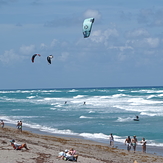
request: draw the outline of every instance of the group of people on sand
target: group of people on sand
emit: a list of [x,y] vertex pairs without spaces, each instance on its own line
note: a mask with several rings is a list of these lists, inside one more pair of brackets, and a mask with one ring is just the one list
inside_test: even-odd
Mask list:
[[22,133],[22,121],[18,121],[16,126],[17,126],[18,131],[21,131]]
[[[127,137],[125,141],[125,145],[127,145],[127,147],[128,153],[131,149],[131,145],[133,148],[135,154],[136,148],[138,141],[136,137],[136,136],[135,134],[131,140],[130,136]],[[141,138],[143,139],[139,142],[142,144],[142,150],[145,154],[146,152],[146,143],[147,143],[145,139],[146,138]]]
[[76,151],[72,148],[68,149],[70,150],[65,149],[67,150],[61,151],[58,153],[58,158],[59,158],[66,161],[76,161],[77,163],[78,155],[77,156]]

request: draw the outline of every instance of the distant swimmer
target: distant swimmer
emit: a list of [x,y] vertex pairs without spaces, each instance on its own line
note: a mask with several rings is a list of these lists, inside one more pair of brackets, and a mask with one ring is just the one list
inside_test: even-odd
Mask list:
[[67,101],[65,101],[65,104],[67,104]]
[[87,104],[86,103],[85,101],[83,105]]

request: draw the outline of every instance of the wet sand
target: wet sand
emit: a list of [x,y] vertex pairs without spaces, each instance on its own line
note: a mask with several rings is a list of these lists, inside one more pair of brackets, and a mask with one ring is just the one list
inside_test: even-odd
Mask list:
[[[0,130],[0,163],[23,163],[21,162],[28,163],[61,163],[66,161],[57,158],[59,151],[67,149],[74,148],[79,156],[78,161],[80,163],[137,163],[163,163],[163,157],[148,153],[146,154],[139,151],[133,152],[134,151],[128,152],[127,150],[123,149],[112,148],[105,144],[79,138],[63,137],[47,135],[36,134],[28,131],[24,131],[21,133],[17,131],[17,129],[7,126],[5,128]],[[14,150],[10,143],[12,139],[19,143],[26,143],[29,149],[29,150],[24,149],[20,150]]]

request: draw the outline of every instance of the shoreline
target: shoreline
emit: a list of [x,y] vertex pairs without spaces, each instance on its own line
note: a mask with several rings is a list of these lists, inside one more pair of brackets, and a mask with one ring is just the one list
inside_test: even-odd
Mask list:
[[[74,148],[79,156],[78,161],[80,163],[134,163],[135,160],[138,163],[146,162],[151,163],[159,163],[163,162],[163,157],[154,154],[144,153],[137,151],[134,153],[133,151],[129,152],[124,149],[110,148],[107,144],[95,142],[91,140],[81,139],[80,138],[64,137],[42,134],[38,134],[30,132],[31,131],[23,130],[21,134],[17,129],[9,126],[5,126],[5,128],[0,130],[1,137],[0,138],[0,145],[1,143],[0,150],[1,153],[0,158],[1,162],[8,162],[16,163],[20,162],[37,163],[61,163],[66,161],[56,158],[59,152],[66,149]],[[27,143],[29,150],[19,150],[21,151],[14,150],[10,144],[10,140],[15,139],[19,143],[24,144],[22,143]]]
[[[60,134],[52,133],[44,131],[40,131],[39,129],[32,128],[25,126],[23,126],[23,130],[26,131],[30,132],[34,134],[37,134],[50,136],[66,138],[73,138],[85,140],[92,141],[96,143],[100,143],[106,146],[110,147],[109,144],[109,138],[108,141],[106,140],[98,140],[100,141],[96,140],[82,137],[83,136],[70,135]],[[148,145],[148,141],[147,144],[147,152],[145,153],[149,154],[153,154],[157,156],[162,156],[163,158],[163,148],[158,146],[152,146]],[[127,148],[125,144],[124,143],[116,142],[116,139],[114,142],[114,147],[118,149],[122,149],[127,151]],[[139,143],[139,145],[137,145],[136,151],[142,152],[142,147]],[[8,122],[6,126],[8,126],[16,129],[16,125],[9,123]],[[133,151],[133,148],[131,148],[131,151]],[[125,140],[124,141],[125,143]]]

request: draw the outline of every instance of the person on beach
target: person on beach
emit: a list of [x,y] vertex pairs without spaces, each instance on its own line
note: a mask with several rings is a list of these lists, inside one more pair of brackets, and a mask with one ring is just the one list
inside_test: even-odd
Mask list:
[[22,121],[20,121],[19,124],[19,129],[22,133]]
[[128,153],[131,149],[131,140],[130,136],[128,136],[125,141],[125,146],[127,143],[127,147]]
[[1,128],[4,128],[4,122],[5,121],[1,120]]
[[132,141],[131,139],[131,145],[133,146],[134,154],[136,150],[137,140],[136,136],[134,134]]
[[142,144],[142,149],[143,153],[146,153],[146,143],[147,143],[145,139],[146,138],[141,138],[143,139],[139,142]]
[[58,158],[62,159],[63,161],[66,155],[65,151],[60,151],[58,154]]
[[22,121],[18,121],[16,126],[17,126],[18,131],[21,131],[22,133]]
[[19,131],[19,122],[18,120],[16,126]]
[[112,132],[109,137],[110,142],[110,146],[114,147],[114,138]]
[[78,155],[77,156],[76,151],[72,148],[69,150],[65,149],[67,150],[63,151],[59,152],[58,157],[59,158],[63,160],[65,160],[68,161],[66,160],[71,161],[76,161],[77,163]]
[[16,143],[14,139],[10,141],[11,143],[11,144],[15,150],[21,150],[23,148],[27,149],[28,150],[29,150],[25,142],[25,144],[20,144]]
[[72,161],[76,161],[77,163],[78,155],[77,156],[76,151],[72,148],[69,149],[71,150],[65,150],[66,156],[65,155],[66,160]]

